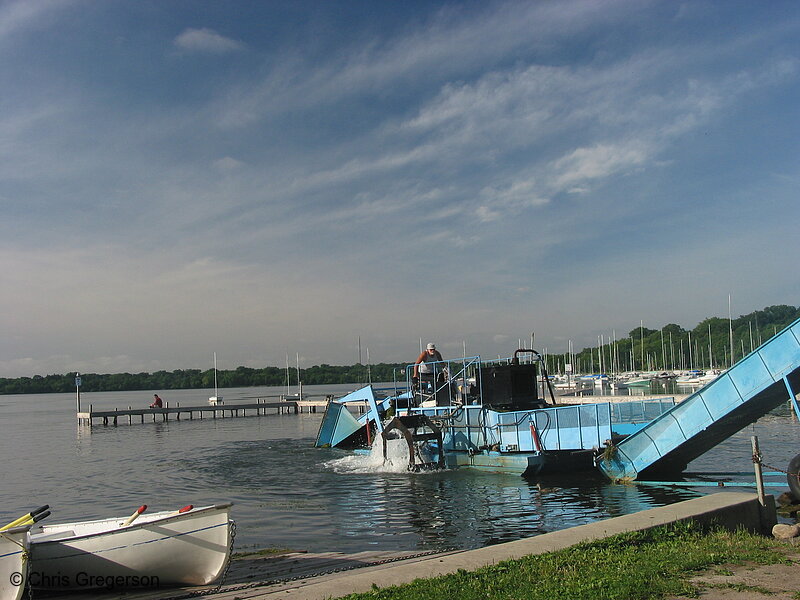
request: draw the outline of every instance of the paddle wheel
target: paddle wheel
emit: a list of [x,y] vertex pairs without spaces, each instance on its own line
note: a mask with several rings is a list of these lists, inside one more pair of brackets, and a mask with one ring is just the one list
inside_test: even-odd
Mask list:
[[[387,440],[403,438],[407,441],[409,453],[409,470],[414,471],[425,469],[441,469],[445,466],[442,434],[440,428],[427,416],[423,414],[415,414],[394,417],[384,428],[382,436],[383,440],[383,456],[385,461],[387,457]],[[432,454],[431,450],[439,457],[434,461],[426,458]],[[431,443],[435,441],[435,446]]]

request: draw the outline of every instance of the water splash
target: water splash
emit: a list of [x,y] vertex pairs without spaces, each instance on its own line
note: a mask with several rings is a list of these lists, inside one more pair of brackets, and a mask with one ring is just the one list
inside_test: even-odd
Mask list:
[[369,454],[352,455],[324,462],[324,466],[339,474],[352,473],[409,473],[409,452],[407,442],[403,438],[387,440],[386,449],[386,457],[384,461],[383,450],[383,438],[379,433],[374,440]]

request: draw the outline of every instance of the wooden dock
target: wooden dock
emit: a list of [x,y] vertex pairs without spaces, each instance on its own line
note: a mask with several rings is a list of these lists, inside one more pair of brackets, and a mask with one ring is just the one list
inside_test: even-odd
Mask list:
[[162,408],[133,408],[129,405],[126,409],[96,410],[90,404],[88,412],[77,412],[78,422],[92,427],[98,420],[104,425],[116,425],[127,422],[127,424],[166,421],[172,418],[179,420],[188,418],[190,420],[208,418],[212,419],[281,414],[309,412],[314,414],[319,408],[325,409],[332,396],[325,396],[318,399],[307,397],[299,400],[295,399],[290,400],[282,397],[276,401],[271,401],[267,398],[258,398],[255,403],[210,404],[195,406],[182,406],[178,403],[174,406],[167,405]]

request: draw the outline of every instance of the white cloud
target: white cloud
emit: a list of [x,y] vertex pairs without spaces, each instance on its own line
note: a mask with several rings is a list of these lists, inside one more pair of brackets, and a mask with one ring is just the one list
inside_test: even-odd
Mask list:
[[204,53],[221,54],[240,50],[244,48],[244,44],[236,40],[229,38],[223,36],[211,29],[207,28],[198,29],[188,28],[175,38],[174,45],[184,51]]
[[586,148],[579,148],[554,162],[552,168],[557,174],[554,181],[555,186],[559,189],[571,189],[578,184],[607,177],[643,165],[650,157],[651,153],[641,143],[635,142],[630,144],[600,144]]
[[75,3],[67,0],[19,0],[3,3],[0,7],[0,42],[18,32],[42,25],[48,15],[71,7]]
[[222,171],[233,171],[243,166],[244,163],[229,156],[213,161],[213,166],[218,169]]
[[508,185],[495,187],[486,187],[480,192],[483,202],[476,211],[479,219],[484,222],[497,220],[504,214],[511,218],[522,210],[544,205],[548,203],[549,199],[539,194],[535,178],[515,181]]

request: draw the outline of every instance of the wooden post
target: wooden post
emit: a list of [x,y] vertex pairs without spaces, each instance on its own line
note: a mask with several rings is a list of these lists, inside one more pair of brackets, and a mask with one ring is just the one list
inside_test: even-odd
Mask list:
[[759,502],[762,507],[766,506],[762,468],[761,461],[761,456],[757,436],[751,436],[752,458],[754,466],[757,490]]

